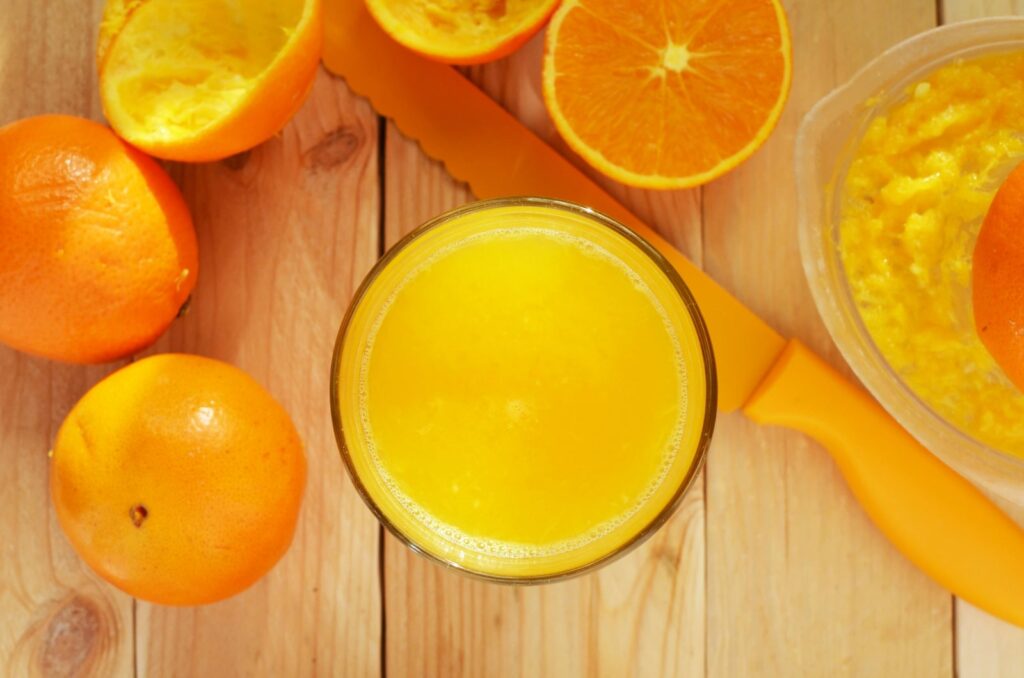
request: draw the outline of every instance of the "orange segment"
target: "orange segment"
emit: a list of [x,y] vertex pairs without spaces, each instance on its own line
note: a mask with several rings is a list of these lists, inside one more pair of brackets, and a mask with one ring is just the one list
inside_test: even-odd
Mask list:
[[787,97],[791,78],[791,47],[785,15],[777,0],[708,0],[693,2],[678,0],[567,0],[555,14],[549,28],[544,68],[544,96],[554,122],[570,146],[598,170],[623,183],[650,188],[681,188],[706,183],[733,168],[759,148],[775,126]]
[[558,5],[559,0],[366,0],[367,8],[384,30],[395,40],[410,49],[429,58],[448,63],[471,64],[495,60],[513,52],[537,32]]
[[1024,164],[1020,164],[1008,177],[995,196],[983,223],[974,249],[972,266],[973,284],[973,309],[976,328],[982,342],[1014,384],[1024,391]]
[[190,161],[216,160],[251,148],[277,133],[300,107],[312,85],[320,58],[322,31],[319,0],[113,0],[108,0],[100,33],[98,56],[101,98],[107,118],[118,134],[134,145],[161,158]]

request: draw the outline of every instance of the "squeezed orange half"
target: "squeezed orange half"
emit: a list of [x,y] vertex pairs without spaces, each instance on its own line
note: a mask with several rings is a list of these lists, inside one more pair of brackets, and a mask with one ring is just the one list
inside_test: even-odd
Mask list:
[[101,25],[97,55],[101,99],[105,115],[116,132],[129,143],[157,157],[182,161],[212,161],[250,149],[278,133],[299,109],[312,88],[319,64],[322,42],[321,0],[107,0]]

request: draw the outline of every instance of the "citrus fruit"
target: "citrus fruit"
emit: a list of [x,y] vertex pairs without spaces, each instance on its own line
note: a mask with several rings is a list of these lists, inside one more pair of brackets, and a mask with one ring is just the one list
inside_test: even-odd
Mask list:
[[560,0],[366,0],[367,8],[383,29],[395,40],[415,52],[439,61],[456,64],[476,64],[498,59],[515,51],[539,30],[554,10]]
[[107,127],[83,118],[51,115],[24,119],[0,128],[0,342],[19,350],[65,362],[96,363],[123,357],[152,343],[171,324],[194,287],[198,267],[196,237],[188,209],[176,185],[153,160],[123,142]]
[[1013,170],[995,195],[984,220],[975,245],[972,267],[973,285],[972,296],[975,324],[979,337],[1005,373],[1020,389],[1024,390],[1024,163]]
[[156,603],[191,606],[216,601],[242,591],[264,575],[285,553],[293,538],[305,484],[306,464],[301,441],[287,413],[265,390],[241,370],[219,361],[191,355],[167,354],[150,357],[120,369],[93,387],[73,408],[59,430],[52,453],[51,494],[59,522],[77,552],[103,578],[133,596]]
[[599,171],[623,183],[646,188],[682,188],[703,184],[729,171],[757,150],[773,130],[788,95],[791,78],[791,47],[786,17],[778,0],[663,0],[566,0],[554,15],[547,33],[543,80],[544,99],[557,128],[571,148]]
[[254,147],[279,131],[301,106],[314,81],[319,62],[322,42],[321,8],[318,0],[108,0],[101,25],[98,53],[101,98],[105,114],[115,130],[130,143],[157,157],[185,161],[207,161],[223,158]]

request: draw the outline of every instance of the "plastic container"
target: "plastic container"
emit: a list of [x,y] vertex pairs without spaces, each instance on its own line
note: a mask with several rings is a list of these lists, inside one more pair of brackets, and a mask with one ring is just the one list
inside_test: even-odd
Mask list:
[[957,59],[1024,48],[1024,17],[1004,17],[959,23],[930,30],[895,45],[863,68],[848,82],[820,101],[806,116],[797,136],[796,175],[798,190],[798,226],[802,258],[811,291],[830,334],[854,372],[879,401],[910,433],[941,459],[983,489],[1019,507],[1024,507],[1024,458],[989,447],[948,422],[919,399],[888,364],[864,326],[848,285],[838,249],[839,198],[850,160],[869,121],[905,94],[906,88],[940,66]]

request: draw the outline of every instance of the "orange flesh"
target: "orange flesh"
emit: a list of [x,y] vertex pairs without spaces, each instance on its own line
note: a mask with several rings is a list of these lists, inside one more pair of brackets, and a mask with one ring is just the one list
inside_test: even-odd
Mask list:
[[764,141],[777,119],[789,87],[790,70],[789,39],[781,9],[772,0],[755,0],[690,3],[613,3],[606,0],[569,0],[556,15],[550,31],[545,76],[545,94],[555,120],[568,142],[597,168],[624,182],[655,187],[685,186],[704,182],[736,165]]
[[222,0],[150,0],[135,9],[105,58],[103,85],[104,99],[129,119],[133,130],[147,137],[175,138],[196,133],[222,119],[247,96],[288,40],[302,16],[303,0],[261,1],[257,12],[249,5],[244,12],[235,4]]
[[557,4],[558,0],[367,0],[367,7],[380,25],[394,39],[409,48],[431,58],[454,63],[472,63],[497,58],[512,51],[538,30]]
[[[1017,50],[950,61],[905,87],[885,95],[890,100],[868,123],[846,170],[839,207],[838,244],[845,274],[861,320],[888,364],[928,407],[970,435],[992,447],[1019,455],[1024,454],[1024,394],[1006,378],[976,332],[971,289],[974,264],[972,258],[981,224],[999,186],[1024,155],[1024,83],[1019,76],[1024,68],[1024,52]],[[984,293],[981,302],[995,297]]]

